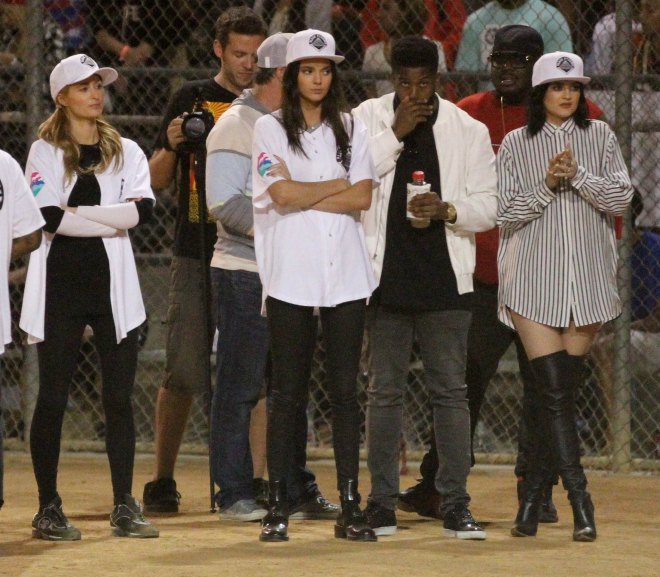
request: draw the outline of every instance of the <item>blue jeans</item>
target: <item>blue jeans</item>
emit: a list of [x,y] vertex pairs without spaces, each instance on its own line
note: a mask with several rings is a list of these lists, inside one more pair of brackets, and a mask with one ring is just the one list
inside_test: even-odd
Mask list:
[[368,308],[366,321],[369,383],[368,387],[367,428],[368,461],[372,487],[369,501],[391,510],[395,510],[399,486],[398,460],[402,425],[403,396],[407,383],[411,353],[414,339],[418,340],[424,369],[425,382],[433,412],[434,431],[439,461],[435,484],[443,499],[443,510],[469,502],[466,485],[470,467],[470,421],[465,380],[467,341],[471,312],[460,310],[412,313],[391,311],[378,306]]
[[[216,499],[221,508],[227,507],[239,500],[254,498],[253,487],[253,467],[249,441],[250,416],[266,377],[269,352],[269,332],[267,319],[261,315],[262,286],[257,272],[211,268],[211,275],[216,298],[216,307],[218,338],[216,359],[217,371],[216,387],[213,397],[211,413],[210,452],[212,480],[220,489]],[[314,473],[306,467],[307,418],[306,407],[302,407],[294,420],[294,446],[291,451],[287,477],[287,492],[291,504],[314,497],[319,492]]]
[[266,320],[261,314],[262,286],[257,272],[212,268],[211,273],[215,292],[218,336],[216,360],[217,368],[216,386],[212,401],[210,443],[211,473],[213,481],[220,487],[218,502],[220,508],[230,506],[238,500],[253,498],[253,470],[249,439],[250,413],[257,401],[265,376],[269,345],[269,334]]

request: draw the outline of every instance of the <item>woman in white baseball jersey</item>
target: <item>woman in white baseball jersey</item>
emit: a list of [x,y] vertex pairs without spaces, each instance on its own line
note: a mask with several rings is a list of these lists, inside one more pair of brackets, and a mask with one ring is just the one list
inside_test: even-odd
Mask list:
[[40,127],[39,138],[31,147],[25,172],[46,223],[43,243],[30,259],[20,326],[28,333],[29,342],[38,342],[40,387],[32,423],[30,440],[33,464],[39,491],[39,510],[32,521],[33,537],[51,540],[80,540],[80,531],[66,519],[56,485],[62,422],[84,328],[90,325],[100,358],[103,383],[102,398],[105,415],[106,444],[115,501],[110,520],[115,535],[137,537],[158,537],[158,530],[143,518],[140,504],[131,496],[135,440],[131,398],[137,360],[137,330],[146,317],[128,230],[150,219],[154,202],[146,157],[135,142],[122,138],[114,128],[102,119],[105,86],[118,78],[115,69],[99,67],[89,56],[78,54],[62,60],[50,74],[50,90],[57,109]]
[[533,368],[545,417],[540,425],[545,430],[538,438],[548,439],[548,447],[535,447],[525,479],[525,491],[512,532],[515,537],[536,535],[544,467],[550,466],[552,451],[574,513],[574,541],[593,541],[596,537],[593,503],[586,489],[587,481],[580,463],[580,445],[576,427],[575,392],[582,378],[584,358],[601,324],[619,316],[621,308],[617,292],[614,218],[624,213],[632,197],[633,189],[615,136],[605,122],[588,120],[584,89],[590,78],[583,76],[582,59],[571,53],[555,52],[542,56],[534,65],[527,126],[509,133],[504,139],[497,158],[500,201],[498,216],[500,243],[498,258],[500,319],[517,330]]
[[270,485],[269,514],[262,520],[261,541],[280,541],[288,539],[288,516],[285,481],[293,447],[295,416],[299,406],[308,403],[308,386],[317,332],[315,308],[319,309],[323,330],[330,401],[333,412],[333,439],[342,510],[335,527],[335,537],[364,541],[377,540],[359,507],[358,481],[360,416],[356,393],[366,302],[375,287],[360,221],[360,211],[369,208],[376,174],[368,152],[366,128],[360,122],[341,112],[342,98],[336,64],[344,58],[335,54],[334,37],[318,30],[305,30],[294,35],[288,44],[282,110],[259,119],[255,125],[253,147],[253,188],[255,252],[263,286],[271,340],[272,364],[272,401],[268,422],[268,465]]

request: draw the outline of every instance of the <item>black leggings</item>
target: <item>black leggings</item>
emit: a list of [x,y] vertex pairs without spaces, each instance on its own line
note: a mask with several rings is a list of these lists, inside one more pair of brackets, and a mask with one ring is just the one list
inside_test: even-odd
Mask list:
[[[294,444],[295,425],[298,413],[308,401],[312,362],[317,333],[317,323],[313,307],[298,306],[269,297],[266,301],[271,341],[272,361],[271,401],[269,410],[267,452],[269,478],[273,481],[285,480]],[[337,306],[319,308],[326,356],[327,386],[333,418],[333,442],[337,472],[338,488],[348,479],[358,479],[359,455],[360,416],[356,392],[365,317],[365,299],[343,303]]]
[[44,506],[57,496],[57,476],[61,439],[62,422],[67,404],[70,384],[75,370],[82,337],[86,324],[92,328],[96,347],[100,358],[102,378],[102,400],[105,416],[106,449],[109,460],[115,504],[122,501],[124,494],[131,494],[135,447],[135,434],[131,398],[137,362],[137,343],[138,329],[132,329],[120,343],[116,342],[115,328],[112,314],[78,316],[67,314],[58,314],[46,319],[45,340],[37,345],[40,381],[38,397],[31,427],[30,443],[33,466],[38,487],[40,506]]

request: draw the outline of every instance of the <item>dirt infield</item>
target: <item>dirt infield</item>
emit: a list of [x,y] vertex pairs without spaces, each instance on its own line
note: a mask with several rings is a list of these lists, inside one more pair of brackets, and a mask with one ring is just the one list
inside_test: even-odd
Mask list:
[[[285,577],[423,577],[430,576],[547,577],[657,577],[660,573],[660,481],[657,477],[589,475],[597,511],[599,539],[593,544],[572,543],[570,508],[563,494],[557,493],[560,522],[554,525],[542,525],[536,538],[518,539],[508,536],[515,509],[515,484],[509,467],[477,467],[470,476],[469,489],[473,499],[472,512],[487,527],[488,539],[484,542],[461,542],[443,536],[439,522],[399,512],[399,532],[394,537],[381,537],[377,543],[348,543],[334,538],[332,521],[292,521],[289,543],[263,544],[258,541],[258,524],[222,522],[208,512],[208,478],[206,458],[182,457],[177,470],[179,488],[183,494],[182,511],[178,516],[153,517],[161,530],[161,538],[153,540],[120,539],[111,536],[108,520],[111,504],[109,473],[105,455],[87,454],[64,455],[60,468],[60,487],[67,514],[83,533],[82,542],[54,543],[31,539],[30,522],[36,506],[36,490],[28,455],[12,452],[6,455],[5,506],[0,513],[0,577],[112,577],[116,576],[199,577],[250,577],[275,575]],[[311,463],[326,496],[334,498],[334,467],[326,462]],[[148,480],[153,459],[141,455],[136,462],[135,495],[140,495],[144,481]],[[367,493],[368,472],[363,471],[363,493]],[[413,477],[402,477],[402,487],[414,482]]]

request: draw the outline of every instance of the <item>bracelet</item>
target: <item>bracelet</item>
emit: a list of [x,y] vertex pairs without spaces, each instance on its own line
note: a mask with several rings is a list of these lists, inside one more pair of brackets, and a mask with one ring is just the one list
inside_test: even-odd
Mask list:
[[131,50],[130,46],[126,44],[127,45],[123,45],[119,52],[119,60],[123,63],[126,59]]

